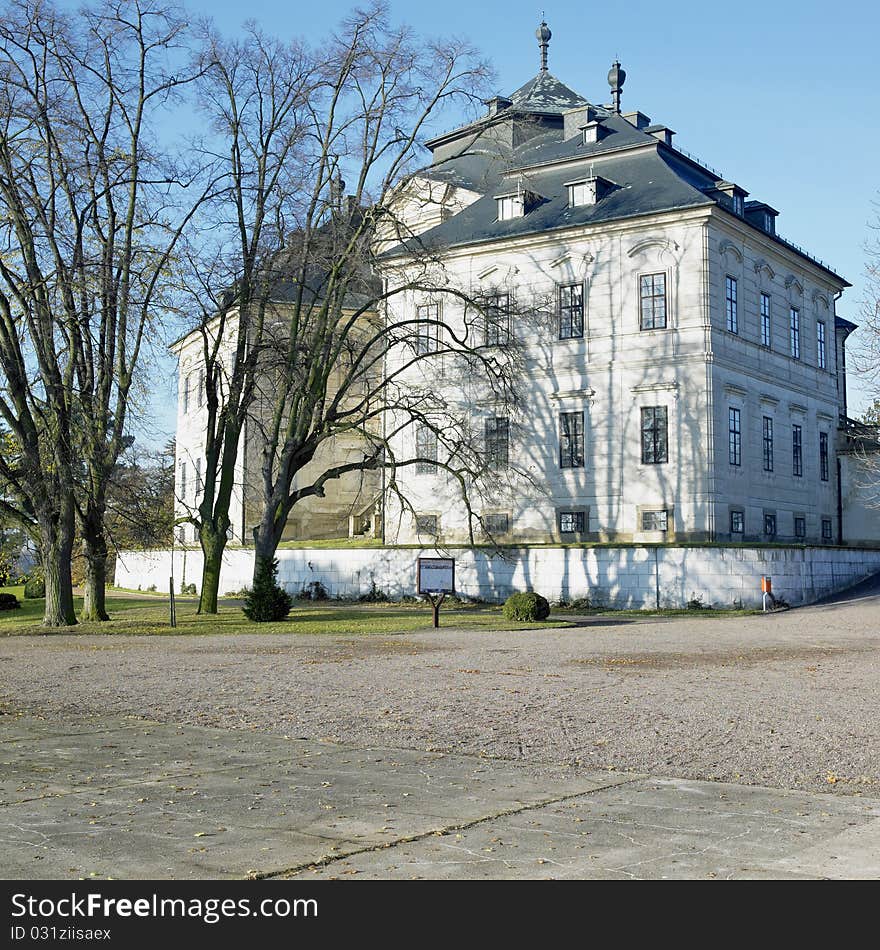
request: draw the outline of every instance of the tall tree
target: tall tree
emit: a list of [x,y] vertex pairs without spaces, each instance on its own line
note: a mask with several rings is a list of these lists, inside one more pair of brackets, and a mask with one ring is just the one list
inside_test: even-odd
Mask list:
[[200,226],[188,244],[188,284],[196,320],[192,330],[200,340],[199,391],[204,398],[204,442],[197,450],[205,468],[194,505],[181,498],[186,520],[195,526],[204,555],[199,612],[216,614],[222,557],[227,543],[236,465],[246,418],[253,400],[256,372],[261,356],[273,289],[279,280],[285,242],[303,193],[295,154],[301,146],[304,128],[302,117],[314,89],[311,62],[302,45],[269,38],[251,24],[242,40],[226,41],[208,24],[202,28],[202,49],[199,59],[201,104],[211,130],[195,148],[215,170],[218,184],[199,217]]
[[[126,441],[130,396],[144,341],[166,300],[168,270],[181,233],[205,192],[194,186],[198,172],[172,167],[157,139],[157,122],[192,75],[179,64],[186,24],[173,10],[150,0],[103,0],[68,16],[43,1],[15,0],[6,7],[0,28],[0,68],[3,78],[0,141],[0,199],[6,212],[2,223],[5,254],[0,265],[0,358],[5,376],[0,411],[20,446],[17,460],[0,465],[17,501],[16,514],[39,541],[47,580],[46,625],[75,623],[69,573],[75,523],[78,519],[87,564],[83,618],[104,621],[107,542],[105,523],[108,485]],[[184,204],[182,196],[189,185],[197,196]]]

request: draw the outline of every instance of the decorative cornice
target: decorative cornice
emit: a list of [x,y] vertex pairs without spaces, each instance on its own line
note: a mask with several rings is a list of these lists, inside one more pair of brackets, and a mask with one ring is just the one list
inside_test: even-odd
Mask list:
[[808,408],[800,404],[789,402],[789,409],[791,413],[805,414],[808,412]]
[[559,390],[550,394],[550,398],[557,400],[568,399],[579,399],[591,400],[595,394],[595,390],[588,387],[587,388],[564,390]]
[[670,239],[662,237],[652,236],[643,239],[632,246],[627,252],[628,257],[632,257],[652,247],[659,247],[664,250],[676,251],[679,250],[679,245]]
[[748,391],[744,388],[727,382],[724,387],[725,394],[735,395],[745,397],[748,395]]
[[631,387],[631,392],[635,393],[639,393],[661,391],[671,391],[678,390],[680,384],[675,380],[668,380],[655,383],[646,383]]
[[812,295],[812,300],[814,304],[821,303],[825,310],[829,310],[829,301],[826,295],[819,290],[815,290]]
[[799,295],[803,296],[804,291],[804,287],[796,276],[790,273],[785,280],[785,285],[786,289],[791,289],[793,286]]
[[775,278],[776,274],[770,264],[764,258],[760,258],[753,261],[754,269],[757,275],[763,270],[765,271],[770,279]]
[[739,248],[730,240],[722,240],[719,245],[719,251],[722,255],[731,252],[738,260],[741,264],[743,261],[743,255]]
[[498,265],[494,263],[479,272],[476,275],[479,280],[483,280],[489,276],[493,273],[498,270]]
[[770,405],[774,407],[778,406],[779,402],[779,399],[769,394],[761,394],[759,397],[759,403]]

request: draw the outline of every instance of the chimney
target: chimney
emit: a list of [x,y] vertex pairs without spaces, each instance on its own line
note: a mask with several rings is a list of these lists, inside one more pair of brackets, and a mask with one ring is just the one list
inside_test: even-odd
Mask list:
[[623,118],[638,129],[643,130],[651,125],[651,118],[637,110],[629,113],[623,114]]
[[647,127],[644,130],[668,146],[672,146],[672,139],[674,135],[674,131],[663,125],[656,124]]

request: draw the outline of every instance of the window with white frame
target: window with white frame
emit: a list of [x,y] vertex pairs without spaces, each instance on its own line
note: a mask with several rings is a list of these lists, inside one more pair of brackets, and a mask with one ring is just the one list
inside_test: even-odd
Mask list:
[[776,512],[764,512],[764,535],[771,538],[776,536],[777,532]]
[[584,415],[583,411],[560,413],[560,468],[577,468],[584,467]]
[[586,521],[584,511],[560,511],[558,516],[560,534],[584,533]]
[[439,336],[440,304],[435,302],[417,305],[416,350],[416,355],[424,355],[436,352],[439,348]]
[[725,283],[725,301],[726,327],[729,332],[738,333],[737,287],[737,280],[733,277],[727,275]]
[[497,209],[497,217],[499,221],[509,220],[524,216],[525,206],[524,196],[517,194],[512,195],[502,196],[496,197]]
[[485,456],[487,465],[492,468],[505,468],[509,463],[509,418],[494,416],[485,420],[484,430],[485,448]]
[[483,303],[485,312],[484,333],[484,341],[487,346],[503,345],[510,342],[511,334],[510,326],[511,314],[511,295],[507,292],[496,292],[485,297]]
[[832,539],[832,523],[831,519],[822,519],[822,539],[828,541]]
[[584,301],[583,284],[577,283],[558,287],[558,304],[559,336],[560,340],[584,337]]
[[641,530],[647,532],[664,532],[668,531],[668,511],[664,509],[660,510],[652,510],[642,511],[641,516]]
[[800,425],[792,424],[792,475],[800,478],[803,474],[803,459],[802,428]]
[[741,466],[741,409],[729,406],[729,464],[736,466]]
[[643,464],[656,464],[668,462],[668,430],[667,407],[663,406],[641,407],[641,433],[642,451],[641,456]]
[[800,359],[800,313],[797,308],[790,307],[790,354],[794,359]]
[[417,534],[422,535],[426,535],[436,537],[438,533],[438,516],[434,515],[417,514],[415,518],[415,526]]
[[774,447],[773,418],[764,416],[762,420],[762,427],[763,471],[772,472],[774,468]]
[[182,400],[183,412],[187,414],[189,407],[190,381],[190,375],[188,373],[184,375],[183,382]]
[[819,368],[826,369],[827,363],[826,338],[826,324],[822,321],[817,321],[817,364]]
[[666,274],[662,273],[640,275],[639,281],[640,295],[640,329],[645,330],[667,328]]
[[581,181],[568,184],[569,206],[571,207],[596,204],[597,198],[597,183],[595,179]]
[[796,515],[794,518],[794,529],[795,537],[802,539],[806,537],[806,521],[804,516],[800,515]]
[[735,509],[730,511],[730,530],[731,534],[744,534],[744,511]]
[[760,298],[760,323],[761,345],[767,348],[771,348],[772,340],[771,313],[771,298],[769,294],[765,293],[761,293]]
[[438,456],[438,445],[436,432],[429,425],[421,424],[416,431],[416,457],[420,460],[416,464],[416,474],[435,474],[437,469],[436,464]]
[[507,534],[510,528],[510,517],[508,513],[489,513],[483,515],[482,519],[486,533],[492,536]]

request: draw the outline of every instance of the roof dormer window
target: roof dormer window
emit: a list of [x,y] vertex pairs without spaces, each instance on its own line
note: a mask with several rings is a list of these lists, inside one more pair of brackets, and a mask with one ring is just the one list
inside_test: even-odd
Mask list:
[[586,179],[565,183],[568,190],[568,207],[575,207],[589,205],[594,205],[603,198],[612,185],[610,181],[599,176],[593,176]]
[[599,121],[590,121],[581,127],[583,138],[583,144],[593,144],[599,142],[605,135],[607,130],[602,125]]
[[744,200],[743,195],[736,192],[734,192],[732,196],[732,207],[735,214],[742,216],[744,212]]
[[512,195],[496,196],[497,210],[497,217],[499,221],[510,220],[514,218],[523,217],[525,212],[525,204],[523,194],[510,194]]

